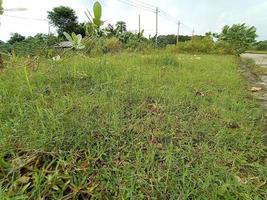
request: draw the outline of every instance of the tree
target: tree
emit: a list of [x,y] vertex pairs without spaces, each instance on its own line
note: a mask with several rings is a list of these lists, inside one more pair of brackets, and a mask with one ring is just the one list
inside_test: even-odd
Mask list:
[[219,34],[210,32],[206,32],[208,33],[205,33],[205,37],[206,36],[218,39],[219,38]]
[[262,50],[266,51],[267,49],[267,39],[266,41],[262,41],[258,42],[254,45],[256,50]]
[[232,45],[237,54],[239,55],[243,53],[250,48],[253,43],[254,43],[257,36],[256,33],[256,28],[253,26],[250,27],[245,24],[235,24],[231,26],[231,27],[227,25],[225,26],[224,27],[221,34],[219,35],[219,39],[220,41],[224,41]]
[[18,33],[12,33],[10,39],[9,38],[8,43],[12,45],[13,44],[17,42],[20,42],[25,40],[26,38]]
[[116,24],[116,28],[115,29],[117,34],[122,34],[127,31],[127,27],[126,23],[122,21],[118,21]]
[[65,32],[70,33],[74,32],[78,34],[80,33],[81,29],[81,28],[78,22],[78,18],[75,12],[72,8],[61,6],[53,9],[52,11],[48,11],[48,19],[52,25],[56,27],[58,32],[59,37],[60,36],[63,36],[64,31]]
[[112,24],[108,24],[108,25],[105,29],[106,33],[107,31],[107,36],[110,37],[115,37],[116,35],[116,31],[113,25]]

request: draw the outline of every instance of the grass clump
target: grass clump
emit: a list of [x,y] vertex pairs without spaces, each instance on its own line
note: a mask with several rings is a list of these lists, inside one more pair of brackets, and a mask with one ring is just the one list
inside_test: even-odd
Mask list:
[[0,74],[0,143],[1,147],[0,168],[0,199],[154,199],[262,199],[266,198],[266,150],[260,125],[264,113],[253,100],[249,100],[245,82],[241,77],[234,56],[204,55],[198,57],[189,55],[175,55],[162,51],[146,54],[126,53],[90,58],[79,55],[54,63],[42,59],[38,70],[32,71],[23,65],[9,66]]

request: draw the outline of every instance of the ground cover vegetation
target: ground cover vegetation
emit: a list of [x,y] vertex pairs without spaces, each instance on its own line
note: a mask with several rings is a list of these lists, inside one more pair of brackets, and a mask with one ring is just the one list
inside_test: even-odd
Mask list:
[[154,198],[159,199],[227,199],[231,198],[250,199],[266,199],[266,168],[264,164],[265,149],[260,123],[263,118],[263,112],[253,100],[249,100],[245,82],[241,77],[234,56],[204,55],[200,57],[189,55],[178,55],[162,51],[142,55],[135,53],[126,53],[101,57],[90,58],[79,55],[54,63],[43,60],[35,70],[25,67],[23,59],[14,60],[0,77],[1,112],[1,168],[2,198],[36,199],[41,198],[80,198],[107,199],[115,198],[130,199]]
[[[240,71],[240,58],[236,56],[252,46],[255,39],[254,28],[243,24],[224,27],[222,34],[208,34],[204,36],[186,37],[177,46],[174,41],[174,36],[159,36],[159,43],[155,44],[154,38],[148,39],[142,33],[132,33],[128,31],[126,23],[121,21],[116,24],[105,27],[102,18],[102,8],[100,3],[96,1],[92,11],[87,11],[88,22],[81,25],[85,33],[69,29],[68,24],[58,13],[72,13],[72,26],[80,25],[70,8],[53,9],[48,15],[57,16],[50,19],[63,20],[67,27],[58,27],[59,37],[42,35],[26,38],[15,33],[9,42],[0,44],[4,62],[0,77],[0,200],[17,199],[140,199],[267,199],[266,145],[262,127],[265,113],[250,96],[247,83]],[[73,48],[63,50],[53,48],[56,43],[67,39]],[[245,40],[233,42],[237,34],[234,30],[244,30]],[[28,47],[27,53],[23,52],[23,45]]]

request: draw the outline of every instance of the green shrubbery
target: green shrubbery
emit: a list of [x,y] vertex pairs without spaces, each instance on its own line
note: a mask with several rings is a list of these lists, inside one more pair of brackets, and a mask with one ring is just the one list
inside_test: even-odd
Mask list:
[[54,46],[59,40],[58,38],[52,35],[46,36],[48,35],[42,34],[38,34],[35,36],[26,38],[22,40],[12,40],[12,42],[9,42],[0,44],[0,51],[5,53],[9,53],[14,52],[18,55],[23,56],[29,56],[40,55],[47,56],[49,49],[50,48]]
[[235,52],[231,46],[227,43],[222,41],[218,42],[214,42],[214,41],[211,37],[207,36],[205,37],[195,37],[191,40],[186,42],[181,42],[176,46],[168,46],[167,48],[171,51],[177,53],[193,53],[212,54],[234,54]]
[[253,48],[254,50],[263,51],[267,51],[267,40],[265,41],[261,41],[254,44]]
[[123,45],[120,41],[120,40],[115,37],[112,37],[105,40],[105,42],[106,52],[110,53],[114,53],[119,52],[123,49]]
[[257,36],[256,32],[256,28],[253,26],[248,26],[245,24],[235,24],[231,26],[225,25],[220,35],[219,36],[219,41],[223,41],[229,43],[235,51],[237,55],[239,55],[246,52],[249,48],[251,48],[253,44],[256,40],[255,40]]

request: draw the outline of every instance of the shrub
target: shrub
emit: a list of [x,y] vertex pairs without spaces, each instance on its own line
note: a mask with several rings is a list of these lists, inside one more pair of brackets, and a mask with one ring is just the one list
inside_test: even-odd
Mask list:
[[105,44],[106,52],[112,53],[121,51],[123,47],[122,43],[119,41],[120,40],[114,37],[112,37],[107,39],[106,38]]
[[85,49],[85,52],[90,53],[93,48],[94,47],[96,42],[91,38],[91,37],[87,36],[83,38],[82,43],[83,43],[85,47],[84,51]]
[[167,46],[167,49],[172,52],[175,53],[195,53],[214,54],[234,54],[235,52],[230,44],[222,41],[216,42],[214,42],[212,38],[208,36],[202,38],[200,37],[195,37],[191,40],[187,42],[181,42],[176,46],[170,46],[172,45]]
[[102,55],[105,51],[105,42],[104,38],[100,38],[87,36],[83,39],[82,43],[84,44],[84,47],[85,45],[84,51],[89,54],[96,55]]
[[177,45],[175,49],[176,52],[187,53],[210,53],[214,50],[215,44],[215,42],[211,39],[213,38],[207,37],[202,38],[204,39],[197,37],[195,37],[191,40],[187,42],[182,42]]
[[[177,35],[171,34],[173,35],[162,35],[158,36],[157,41],[157,47],[162,48],[166,47],[168,45],[176,45],[177,41]],[[180,35],[179,38],[179,42],[181,42],[190,41],[192,37],[190,36],[184,35]],[[155,39],[155,35],[154,37],[150,39],[155,43],[156,37]],[[197,36],[200,37],[204,37],[202,36]]]
[[128,44],[127,43],[127,47],[128,51],[139,52],[144,52],[150,50],[152,50],[154,47],[154,45],[152,41],[148,40],[140,40],[142,41],[134,40],[130,40]]
[[262,51],[260,50],[265,51],[267,50],[267,40],[265,41],[261,41],[256,43],[254,49],[255,47],[255,51],[256,50]]
[[96,38],[94,39],[93,40],[93,47],[91,49],[90,54],[93,55],[103,55],[101,54],[105,53],[105,39],[103,38]]
[[49,36],[42,34],[38,34],[35,36],[26,38],[25,40],[18,41],[10,43],[5,43],[1,44],[0,50],[3,52],[8,53],[15,52],[17,55],[22,56],[26,56],[31,55],[29,56],[43,55],[47,56],[48,52],[48,49],[58,42],[58,38],[54,36],[51,35]]
[[236,52],[232,46],[232,45],[226,42],[222,41],[218,41],[217,43],[216,41],[216,47],[215,45],[214,53],[219,54],[224,54],[231,55],[236,54]]

